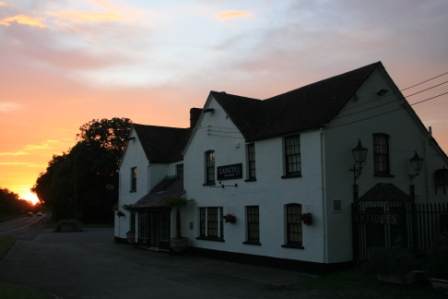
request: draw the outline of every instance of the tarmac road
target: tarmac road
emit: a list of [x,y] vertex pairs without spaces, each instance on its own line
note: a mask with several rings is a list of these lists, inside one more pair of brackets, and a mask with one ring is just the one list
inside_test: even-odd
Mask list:
[[20,237],[16,244],[0,265],[0,283],[20,284],[47,292],[55,298],[67,299],[134,298],[193,298],[197,299],[224,298],[297,298],[297,294],[282,286],[295,283],[308,275],[295,272],[226,262],[189,255],[172,255],[144,250],[125,244],[117,244],[113,242],[113,229],[109,228],[86,229],[82,232],[55,233],[50,229],[41,227],[33,229]]

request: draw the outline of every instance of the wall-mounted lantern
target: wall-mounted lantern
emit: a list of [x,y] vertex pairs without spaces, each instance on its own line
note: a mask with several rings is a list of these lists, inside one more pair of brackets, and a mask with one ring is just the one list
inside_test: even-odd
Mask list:
[[352,152],[355,162],[355,163],[352,168],[348,169],[354,173],[353,194],[353,199],[355,202],[358,198],[358,186],[356,182],[356,180],[359,176],[361,174],[362,168],[364,165],[367,157],[368,149],[362,146],[361,141],[359,138],[358,144],[354,149],[353,147]]

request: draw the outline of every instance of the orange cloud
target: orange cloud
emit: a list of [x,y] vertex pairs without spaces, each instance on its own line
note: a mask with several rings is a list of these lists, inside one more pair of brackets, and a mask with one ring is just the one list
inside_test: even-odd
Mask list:
[[[27,155],[29,154],[23,151],[19,151],[17,152],[0,152],[0,156],[14,156],[23,155]],[[3,163],[2,165],[4,165]]]
[[19,109],[20,107],[19,105],[12,103],[0,103],[0,113],[3,112],[7,112]]
[[47,13],[50,15],[55,16],[59,18],[76,22],[90,22],[105,23],[126,20],[122,15],[116,13],[102,12],[79,12],[70,10],[68,11]]
[[57,143],[59,141],[53,140],[46,140],[46,141],[42,143],[39,145],[26,145],[26,149],[27,151],[32,150],[36,150],[49,149],[54,148],[49,144],[53,143]]
[[245,11],[228,11],[217,14],[216,17],[220,20],[225,20],[239,18],[245,17],[249,17],[253,14],[252,13]]
[[13,22],[20,23],[18,24],[28,25],[34,27],[44,28],[47,26],[46,25],[42,23],[43,18],[35,18],[30,16],[24,15],[15,15],[17,16],[7,17],[0,20],[0,25],[2,25],[8,27]]

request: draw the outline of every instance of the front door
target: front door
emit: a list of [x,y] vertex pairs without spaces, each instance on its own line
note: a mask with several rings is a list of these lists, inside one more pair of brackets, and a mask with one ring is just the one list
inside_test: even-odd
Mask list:
[[169,250],[170,228],[170,213],[165,209],[160,210],[150,210],[148,216],[149,220],[148,235],[148,247],[156,248],[160,249]]

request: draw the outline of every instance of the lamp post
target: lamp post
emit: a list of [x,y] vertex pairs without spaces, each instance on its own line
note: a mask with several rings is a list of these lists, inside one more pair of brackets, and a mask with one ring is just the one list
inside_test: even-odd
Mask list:
[[415,172],[414,174],[410,174],[409,176],[410,180],[410,194],[413,200],[415,201],[415,185],[413,184],[413,180],[415,176],[418,176],[420,171],[422,168],[424,159],[419,156],[417,152],[416,150],[414,156],[410,159],[409,160],[412,167]]
[[360,138],[358,141],[358,145],[354,148],[353,147],[352,152],[355,162],[352,168],[348,169],[353,172],[354,176],[353,189],[353,199],[354,201],[358,200],[359,193],[358,190],[358,186],[356,182],[357,179],[361,173],[362,169],[363,166],[366,160],[368,149],[362,146],[361,142]]

